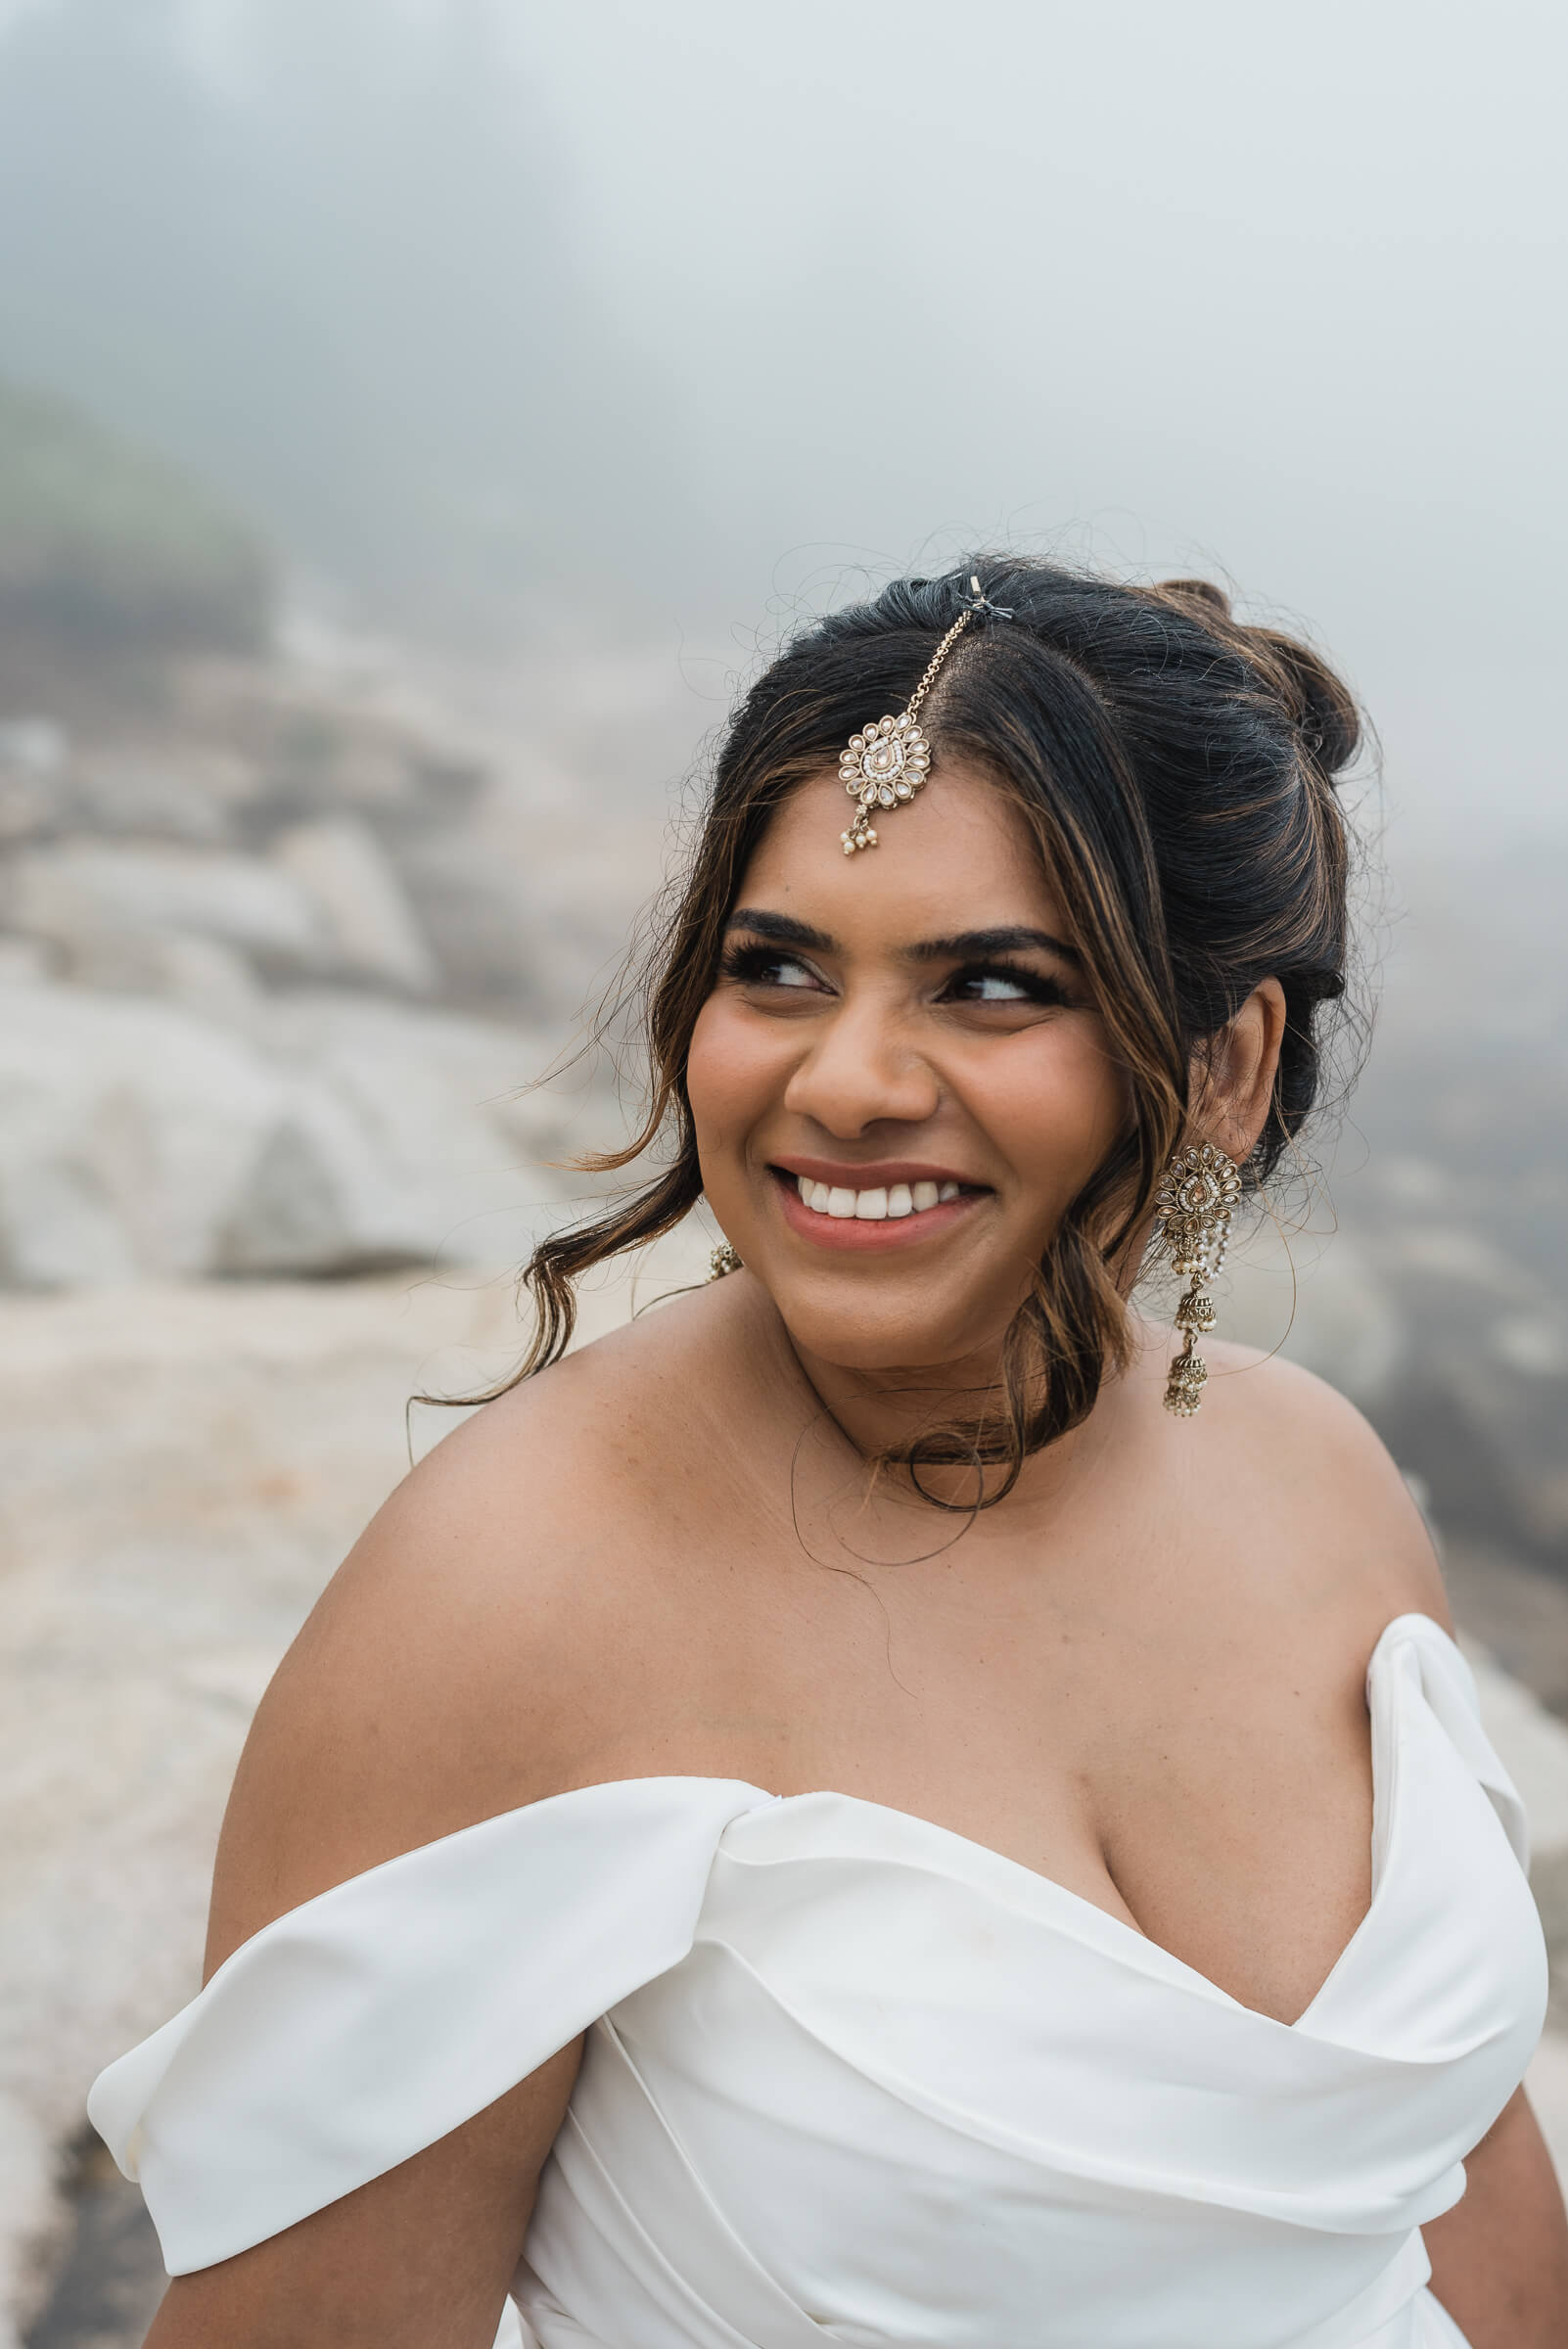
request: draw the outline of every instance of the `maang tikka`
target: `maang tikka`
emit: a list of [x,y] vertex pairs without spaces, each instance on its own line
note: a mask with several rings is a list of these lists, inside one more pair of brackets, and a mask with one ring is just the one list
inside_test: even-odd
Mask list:
[[970,594],[958,619],[943,637],[900,716],[888,715],[853,736],[841,756],[840,774],[846,793],[858,804],[850,827],[840,835],[845,854],[879,845],[874,816],[911,802],[923,787],[931,764],[931,747],[918,722],[920,709],[945,658],[971,622],[981,616],[1009,621],[1013,613],[990,603],[976,575],[971,575]]
[[1182,1348],[1170,1364],[1163,1402],[1175,1415],[1191,1416],[1197,1412],[1209,1369],[1195,1347],[1196,1336],[1215,1328],[1215,1305],[1205,1286],[1222,1267],[1232,1215],[1241,1195],[1240,1170],[1215,1145],[1207,1141],[1176,1150],[1154,1197],[1162,1243],[1169,1249],[1173,1268],[1185,1283],[1175,1314],[1176,1327],[1184,1334]]

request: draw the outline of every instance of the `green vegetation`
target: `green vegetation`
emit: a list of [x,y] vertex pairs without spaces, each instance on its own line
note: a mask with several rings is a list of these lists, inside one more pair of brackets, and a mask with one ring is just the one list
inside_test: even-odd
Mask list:
[[154,653],[205,648],[244,652],[261,649],[269,634],[274,579],[264,543],[201,486],[173,466],[136,449],[63,401],[0,381],[0,627],[70,644]]

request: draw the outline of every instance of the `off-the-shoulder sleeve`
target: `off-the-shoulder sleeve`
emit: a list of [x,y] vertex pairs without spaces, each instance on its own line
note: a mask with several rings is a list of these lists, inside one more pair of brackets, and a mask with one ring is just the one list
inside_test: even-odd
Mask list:
[[1368,1670],[1368,1703],[1375,1706],[1380,1668],[1386,1663],[1393,1672],[1410,1671],[1434,1718],[1491,1801],[1522,1869],[1528,1874],[1530,1856],[1529,1824],[1524,1803],[1484,1729],[1475,1677],[1461,1649],[1435,1620],[1418,1612],[1397,1617],[1382,1634]]
[[89,2096],[88,2114],[126,2175],[139,2180],[171,2275],[208,2267],[268,2238],[431,2144],[500,2096],[632,1991],[678,1963],[690,1948],[717,1842],[729,1820],[773,1799],[742,1781],[667,1776],[617,1781],[566,1793],[488,1819],[374,1867],[279,1917],[234,1953],[186,2009],[100,2075]]

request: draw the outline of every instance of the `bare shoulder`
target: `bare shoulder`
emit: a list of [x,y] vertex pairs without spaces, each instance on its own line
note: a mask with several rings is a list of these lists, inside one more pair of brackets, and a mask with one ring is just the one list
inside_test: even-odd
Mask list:
[[1325,1381],[1287,1359],[1238,1345],[1210,1341],[1204,1346],[1212,1367],[1204,1405],[1208,1442],[1224,1462],[1224,1478],[1247,1513],[1276,1529],[1281,1552],[1299,1556],[1306,1571],[1329,1592],[1342,1590],[1360,1618],[1385,1621],[1405,1611],[1424,1612],[1452,1630],[1450,1611],[1431,1536],[1398,1465],[1362,1412]]
[[640,1738],[657,1734],[653,1698],[678,1672],[692,1601],[681,1586],[683,1518],[702,1505],[701,1485],[688,1471],[706,1446],[715,1316],[678,1305],[576,1354],[475,1413],[445,1437],[390,1497],[322,1595],[263,1697],[239,1768],[220,1845],[208,1947],[210,1963],[282,1911],[395,1854],[548,1794],[648,1768]]

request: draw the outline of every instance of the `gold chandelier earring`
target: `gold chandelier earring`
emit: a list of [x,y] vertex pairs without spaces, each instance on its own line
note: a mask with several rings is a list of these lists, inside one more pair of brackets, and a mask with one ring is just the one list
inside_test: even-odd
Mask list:
[[1221,1270],[1227,1245],[1232,1215],[1241,1195],[1240,1170],[1221,1149],[1207,1141],[1177,1149],[1167,1169],[1153,1201],[1162,1244],[1168,1249],[1173,1268],[1185,1284],[1175,1313],[1176,1327],[1184,1334],[1181,1350],[1171,1361],[1163,1400],[1167,1409],[1181,1417],[1196,1414],[1209,1369],[1194,1346],[1196,1337],[1215,1328],[1215,1305],[1206,1285]]

